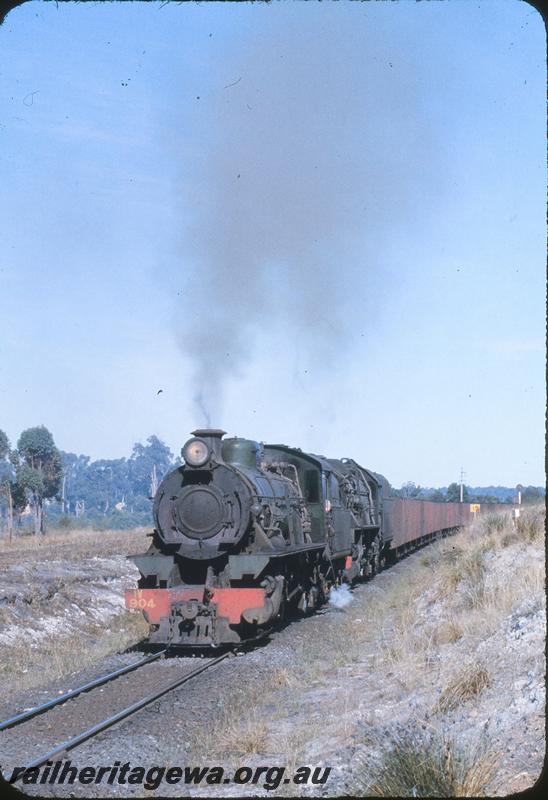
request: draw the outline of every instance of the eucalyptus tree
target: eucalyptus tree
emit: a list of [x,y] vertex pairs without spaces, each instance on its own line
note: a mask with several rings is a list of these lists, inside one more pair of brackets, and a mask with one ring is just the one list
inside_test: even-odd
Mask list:
[[34,518],[34,533],[45,534],[45,521],[43,509],[44,500],[54,497],[58,494],[61,487],[63,471],[60,453],[55,445],[52,435],[45,426],[37,426],[23,431],[19,438],[17,446],[16,471],[16,483],[23,488],[30,502]]
[[7,523],[9,540],[11,541],[13,532],[13,506],[12,485],[14,477],[13,472],[13,468],[9,460],[11,454],[9,440],[4,431],[0,430],[0,496],[5,498],[7,509]]

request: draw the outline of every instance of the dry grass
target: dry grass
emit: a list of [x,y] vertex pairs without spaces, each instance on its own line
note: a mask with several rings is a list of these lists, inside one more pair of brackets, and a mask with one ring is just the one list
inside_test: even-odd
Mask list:
[[450,617],[449,619],[440,621],[442,622],[436,627],[436,643],[439,645],[456,643],[463,635],[464,631],[461,623],[457,617]]
[[267,723],[264,716],[255,709],[250,709],[243,717],[235,718],[232,713],[222,715],[220,721],[220,732],[218,732],[217,751],[220,755],[229,755],[241,758],[246,758],[255,754],[265,752],[269,740]]
[[520,539],[519,533],[515,530],[511,530],[506,532],[501,536],[500,541],[502,547],[505,548],[513,544],[517,543]]
[[446,570],[446,580],[450,589],[456,589],[461,583],[466,582],[472,585],[481,582],[483,578],[484,568],[483,556],[484,552],[482,545],[480,544],[455,556],[454,551],[450,551],[451,555],[449,562],[449,566]]
[[95,631],[89,630],[78,638],[76,647],[74,637],[52,636],[39,647],[30,647],[22,641],[5,648],[8,656],[0,661],[0,699],[6,699],[13,693],[15,686],[18,691],[31,689],[75,672],[95,666],[108,656],[120,652],[142,640],[148,633],[148,625],[140,615],[127,612],[123,612],[110,620],[108,629],[97,627]]
[[295,672],[286,667],[282,667],[275,670],[272,674],[269,684],[272,690],[282,689],[287,687],[292,688],[296,688],[301,682]]
[[520,516],[516,522],[516,531],[519,537],[531,542],[540,540],[544,534],[545,528],[545,509],[536,507],[528,509]]
[[482,518],[480,523],[483,530],[484,534],[489,535],[493,533],[501,533],[505,528],[507,524],[507,515],[500,513],[492,514],[486,515]]
[[68,552],[70,558],[97,555],[126,554],[140,551],[147,548],[150,540],[146,537],[151,529],[144,527],[126,530],[115,530],[95,531],[91,529],[77,529],[69,531],[50,529],[45,536],[28,535],[24,536],[15,536],[10,544],[7,537],[0,538],[0,555],[19,555],[27,557],[33,554],[42,559],[51,558],[53,553],[65,557]]
[[462,629],[463,635],[471,641],[480,641],[497,632],[506,619],[525,604],[527,608],[527,613],[532,613],[545,606],[545,566],[543,560],[523,560],[514,565],[511,581],[506,570],[493,570],[482,585],[481,598],[479,594],[474,598],[475,602],[470,602],[469,588],[463,587],[463,595],[453,598],[451,610],[455,623]]
[[461,559],[464,554],[464,549],[453,541],[449,542],[445,542],[439,545],[441,557],[441,562],[444,564],[455,564]]
[[483,690],[491,685],[491,675],[481,664],[473,664],[465,667],[457,673],[443,690],[438,701],[437,708],[443,713],[454,709],[479,695]]
[[[425,567],[418,556],[414,571],[403,580],[397,582],[388,593],[387,602],[390,612],[382,611],[382,597],[379,617],[384,621],[375,638],[375,663],[378,669],[384,669],[388,665],[399,672],[401,684],[410,688],[418,675],[432,668],[435,660],[433,657],[439,644],[439,639],[449,636],[446,623],[440,628],[437,621],[429,616],[428,612],[419,610],[418,605],[425,590],[431,583],[431,564]],[[433,559],[438,562],[436,555]]]
[[510,582],[504,574],[494,575],[487,592],[485,605],[501,614],[509,614],[526,600],[536,608],[541,608],[545,600],[545,563],[533,562],[517,566]]
[[[288,774],[294,774],[299,766],[303,765],[307,761],[303,746],[310,738],[310,732],[307,725],[304,729],[300,727],[292,728],[275,737],[275,745],[272,751],[275,754],[277,763],[283,763]],[[282,783],[276,791],[276,796],[282,796],[295,797],[295,786],[292,784],[286,784]]]
[[[287,680],[293,680],[290,671],[278,669],[264,679],[263,675],[256,684],[243,688],[239,686],[234,689],[219,707],[218,714],[214,730],[205,729],[192,741],[192,755],[198,759],[206,753],[212,757],[240,760],[258,753],[267,753],[270,740],[270,726],[276,717],[276,713],[263,711],[265,704],[272,704],[273,699],[288,691]],[[288,710],[288,704],[278,705],[280,717]]]
[[384,737],[380,743],[381,755],[360,759],[349,786],[349,794],[356,796],[400,797],[475,797],[484,795],[489,782],[494,776],[498,760],[498,754],[487,750],[484,741],[475,746],[457,745],[455,741],[436,730],[415,729],[411,727]]

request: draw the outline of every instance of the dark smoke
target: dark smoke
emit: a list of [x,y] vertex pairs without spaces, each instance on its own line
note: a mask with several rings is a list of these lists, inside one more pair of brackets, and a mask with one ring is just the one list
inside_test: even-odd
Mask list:
[[411,64],[406,61],[400,44],[368,25],[363,3],[342,9],[343,4],[306,4],[306,15],[293,4],[264,7],[248,5],[249,15],[258,22],[236,41],[231,55],[224,48],[201,91],[195,133],[200,135],[185,211],[193,216],[184,245],[185,296],[180,341],[185,354],[192,359],[195,370],[195,407],[208,423],[219,416],[226,379],[243,374],[253,352],[258,332],[276,341],[280,331],[289,330],[317,361],[333,366],[350,354],[355,342],[357,319],[362,331],[375,322],[378,307],[384,303],[389,275],[384,272],[382,255],[389,237],[404,235],[409,213],[418,201],[414,194],[414,181],[431,171],[428,140],[417,113]]
[[193,401],[195,405],[200,412],[205,422],[206,427],[210,428],[212,423],[210,414],[204,402],[204,399],[201,391],[199,391],[193,396]]

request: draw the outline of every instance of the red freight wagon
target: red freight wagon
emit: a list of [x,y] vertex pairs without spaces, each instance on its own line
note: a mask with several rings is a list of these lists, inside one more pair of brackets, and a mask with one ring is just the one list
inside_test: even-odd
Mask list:
[[467,524],[473,522],[476,515],[473,508],[477,508],[477,513],[508,511],[510,506],[502,504],[483,504],[435,502],[391,497],[384,497],[383,502],[384,526],[387,539],[391,539],[391,549],[401,548],[412,541],[430,536],[435,533],[449,531]]

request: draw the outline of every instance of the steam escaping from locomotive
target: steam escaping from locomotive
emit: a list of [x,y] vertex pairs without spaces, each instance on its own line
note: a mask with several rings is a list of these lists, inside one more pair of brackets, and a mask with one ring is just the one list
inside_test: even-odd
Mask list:
[[352,601],[353,597],[347,584],[343,584],[340,586],[331,588],[329,596],[329,604],[341,610],[348,606]]
[[[416,199],[413,186],[420,171],[423,184],[432,158],[428,133],[419,123],[408,83],[387,66],[386,43],[371,34],[350,10],[307,9],[306,21],[294,8],[283,7],[254,15],[253,39],[248,31],[235,31],[231,52],[215,50],[214,38],[208,55],[210,72],[205,74],[191,123],[199,143],[198,157],[185,166],[190,223],[184,236],[183,313],[178,342],[194,369],[194,404],[198,420],[219,422],[227,381],[243,376],[249,361],[264,349],[266,359],[293,343],[312,368],[344,369],[356,340],[355,320],[359,317],[361,329],[375,322],[376,309],[389,279],[380,259],[387,230]],[[295,346],[286,358],[294,359]]]

